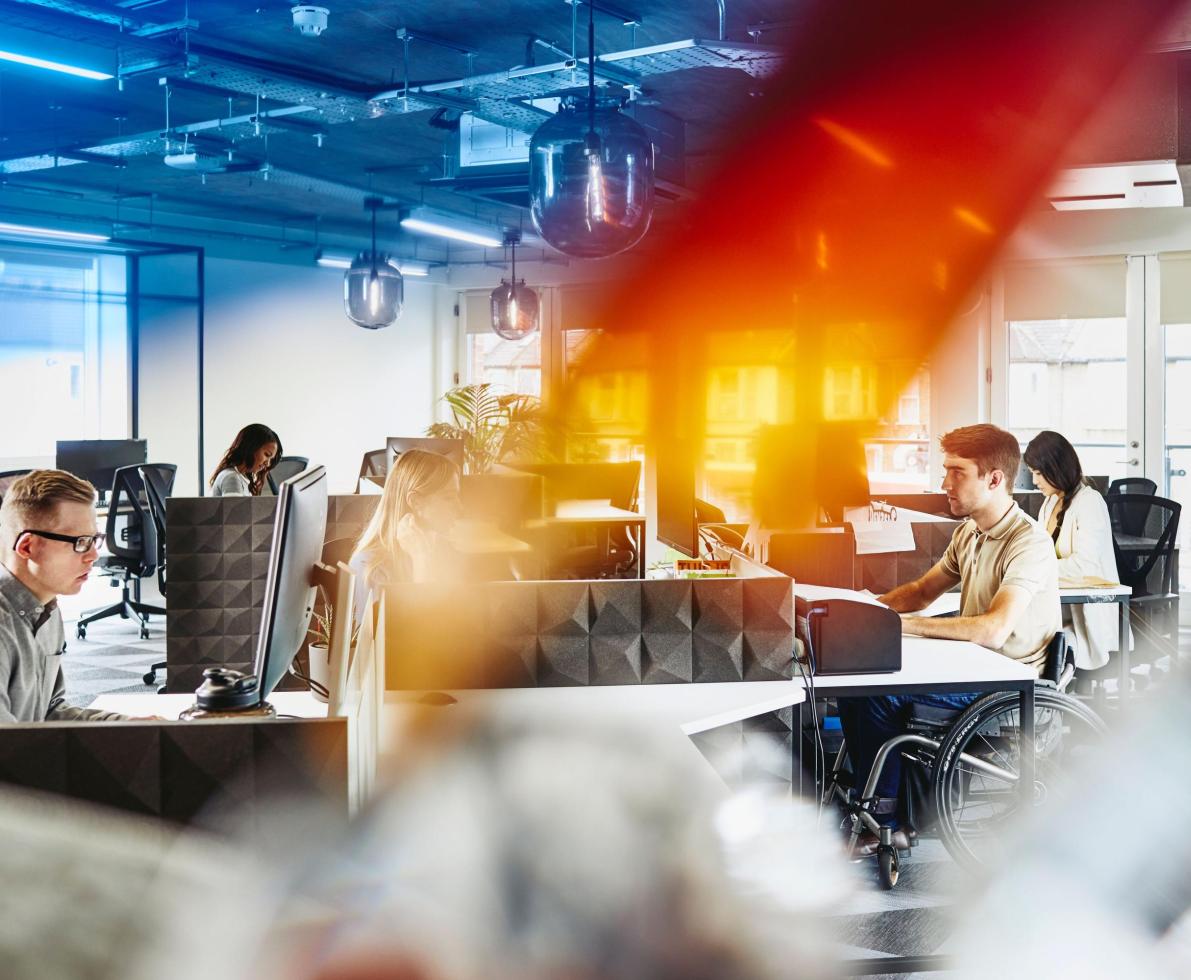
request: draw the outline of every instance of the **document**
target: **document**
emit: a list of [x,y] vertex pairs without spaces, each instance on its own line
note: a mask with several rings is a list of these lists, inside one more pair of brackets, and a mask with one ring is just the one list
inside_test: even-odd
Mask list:
[[852,526],[856,542],[856,554],[861,555],[891,553],[913,551],[915,547],[912,524],[904,515],[899,515],[896,509],[875,501],[870,507],[844,508],[844,521]]

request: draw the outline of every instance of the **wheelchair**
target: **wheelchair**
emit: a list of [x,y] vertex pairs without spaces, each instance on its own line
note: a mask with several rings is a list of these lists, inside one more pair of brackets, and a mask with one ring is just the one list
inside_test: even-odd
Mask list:
[[[826,806],[839,800],[851,825],[847,854],[855,860],[859,835],[866,828],[879,838],[875,854],[880,885],[886,891],[896,886],[903,852],[894,847],[891,828],[881,826],[876,816],[876,786],[890,753],[899,752],[904,760],[902,798],[905,804],[908,766],[920,767],[930,788],[922,828],[932,822],[948,853],[963,867],[973,872],[997,860],[1003,827],[1022,807],[1018,776],[1021,748],[1018,692],[1006,691],[984,695],[963,709],[915,704],[906,732],[887,741],[878,752],[861,793],[841,782],[848,746],[841,745],[826,780],[821,802]],[[1098,750],[1108,729],[1087,704],[1064,692],[1074,674],[1074,639],[1067,630],[1057,633],[1048,647],[1046,667],[1035,689],[1035,758],[1034,805],[1041,805],[1056,790],[1073,764]],[[919,816],[910,812],[913,827],[919,825]]]

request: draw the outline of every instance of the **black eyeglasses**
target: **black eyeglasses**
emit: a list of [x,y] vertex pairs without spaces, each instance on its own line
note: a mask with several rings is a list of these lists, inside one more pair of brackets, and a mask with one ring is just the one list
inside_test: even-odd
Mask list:
[[14,542],[14,552],[21,538],[26,534],[33,535],[52,540],[71,543],[75,553],[85,554],[93,548],[102,549],[107,536],[103,533],[79,535],[68,535],[32,529],[21,530]]

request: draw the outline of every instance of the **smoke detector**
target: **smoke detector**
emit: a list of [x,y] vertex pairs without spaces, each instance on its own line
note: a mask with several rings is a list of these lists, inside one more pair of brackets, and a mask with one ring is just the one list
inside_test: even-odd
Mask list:
[[304,37],[319,37],[328,26],[329,9],[325,7],[309,5],[295,5],[291,10],[294,28]]

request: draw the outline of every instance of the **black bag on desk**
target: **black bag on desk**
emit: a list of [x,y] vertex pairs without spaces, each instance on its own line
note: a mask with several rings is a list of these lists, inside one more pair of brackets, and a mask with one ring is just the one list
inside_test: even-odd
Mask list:
[[900,670],[902,663],[901,622],[898,614],[882,605],[842,599],[824,599],[810,600],[796,596],[796,628],[798,637],[810,652],[813,674],[818,675],[891,672]]

